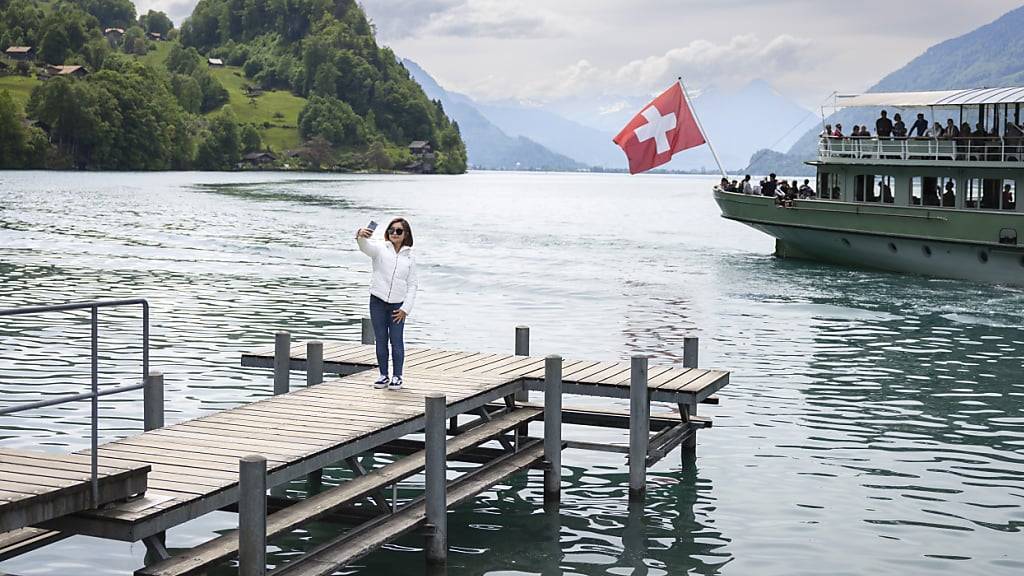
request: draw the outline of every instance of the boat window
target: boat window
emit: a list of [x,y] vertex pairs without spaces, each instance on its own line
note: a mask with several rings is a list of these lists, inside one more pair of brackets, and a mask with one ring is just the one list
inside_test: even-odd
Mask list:
[[1016,210],[1016,205],[1015,180],[1007,179],[1002,181],[1002,185],[1000,193],[1000,208],[1004,210]]
[[1003,180],[987,178],[985,179],[975,178],[971,178],[966,181],[966,186],[964,200],[964,208],[999,209],[1000,195],[1003,184]]
[[922,205],[922,195],[923,185],[921,177],[912,177],[910,181],[911,197],[911,205],[917,206]]
[[839,187],[839,175],[834,173],[822,172],[818,174],[817,191],[818,189],[818,197],[822,199],[833,199],[837,200],[840,198]]
[[914,205],[935,206],[941,206],[941,201],[942,185],[939,178],[926,176],[927,177],[914,177],[912,180],[912,202]]
[[893,189],[895,182],[893,176],[875,176],[873,180],[873,192],[869,197],[871,202],[881,202],[890,204],[894,203]]

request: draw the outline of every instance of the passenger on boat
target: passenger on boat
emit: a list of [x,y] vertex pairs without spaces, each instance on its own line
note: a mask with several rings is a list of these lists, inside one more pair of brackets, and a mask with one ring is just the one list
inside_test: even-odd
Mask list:
[[887,138],[891,137],[893,129],[893,122],[887,118],[887,111],[882,110],[879,117],[876,121],[876,132],[879,138]]
[[970,138],[972,135],[972,131],[968,122],[963,122],[960,127],[959,134],[959,138]]
[[953,139],[959,137],[959,130],[951,118],[947,119],[947,123],[944,131],[943,136],[948,139]]
[[891,188],[888,184],[884,182],[880,182],[879,187],[880,197],[884,203],[894,203],[894,199]]
[[838,122],[835,126],[832,136],[836,138],[843,138],[842,127],[843,126],[839,123]]
[[945,187],[943,194],[942,201],[942,207],[955,207],[955,186],[954,181],[951,179],[946,182]]
[[809,185],[809,179],[805,179],[801,185],[798,190],[798,196],[801,198],[815,198],[815,191]]
[[928,123],[923,113],[918,113],[915,121],[910,130],[911,136],[915,136],[916,131],[916,137],[924,137],[928,129]]
[[1013,198],[1013,194],[1010,184],[1004,184],[1002,192],[1002,209],[1006,210],[1009,209],[1015,209],[1015,202]]
[[767,196],[775,196],[778,188],[779,183],[776,179],[776,174],[770,172],[769,179],[762,184],[762,195]]
[[894,116],[893,132],[892,133],[894,137],[899,138],[905,138],[907,135],[907,129],[899,113],[895,113]]
[[826,124],[824,129],[822,133],[821,134],[822,137],[832,137],[833,135],[833,129],[831,124]]
[[832,187],[831,194],[831,198],[835,200],[837,200],[841,198],[841,191],[840,186],[836,185]]
[[747,174],[742,181],[740,188],[740,192],[744,194],[748,195],[752,194],[751,175]]
[[944,137],[945,132],[939,122],[934,122],[932,126],[926,133],[926,137],[936,139]]

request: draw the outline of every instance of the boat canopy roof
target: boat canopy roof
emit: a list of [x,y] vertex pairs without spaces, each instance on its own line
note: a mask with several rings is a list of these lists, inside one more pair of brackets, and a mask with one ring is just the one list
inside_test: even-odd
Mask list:
[[940,107],[974,105],[1007,104],[1024,103],[1024,87],[1003,87],[999,88],[981,88],[954,90],[911,92],[868,93],[849,95],[836,95],[836,107]]

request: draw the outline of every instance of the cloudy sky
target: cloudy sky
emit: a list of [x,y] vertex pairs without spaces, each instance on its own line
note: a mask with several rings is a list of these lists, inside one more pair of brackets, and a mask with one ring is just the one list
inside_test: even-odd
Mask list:
[[[1023,4],[1017,0],[612,0],[363,0],[364,7],[377,28],[379,41],[392,47],[398,55],[417,61],[445,87],[482,99],[513,99],[542,102],[600,93],[632,96],[657,92],[681,74],[693,89],[711,85],[740,87],[754,77],[766,79],[784,94],[813,109],[833,91],[861,91],[938,42],[970,31]],[[177,21],[189,13],[194,0],[136,0],[141,12],[153,6],[166,11]]]

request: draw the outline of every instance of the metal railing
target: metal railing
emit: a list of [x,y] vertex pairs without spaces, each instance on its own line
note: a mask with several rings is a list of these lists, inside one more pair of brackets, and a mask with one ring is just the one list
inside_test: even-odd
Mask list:
[[[0,317],[28,315],[53,312],[81,310],[86,309],[90,310],[91,335],[91,391],[28,403],[0,409],[0,416],[4,416],[35,409],[84,400],[91,400],[91,493],[94,506],[99,505],[98,471],[98,399],[104,396],[137,390],[145,387],[149,371],[149,305],[146,299],[127,299],[119,300],[98,301],[5,309],[0,309]],[[143,334],[143,378],[141,383],[119,386],[99,391],[98,348],[99,343],[98,330],[98,312],[100,308],[109,308],[141,305],[143,310],[142,324]]]
[[1001,137],[974,137],[949,139],[927,138],[906,138],[848,137],[838,138],[837,137],[819,138],[818,156],[823,159],[832,158],[896,160],[941,160],[963,162],[996,162],[1018,164],[1024,164],[1024,139],[1019,138],[1009,139]]

